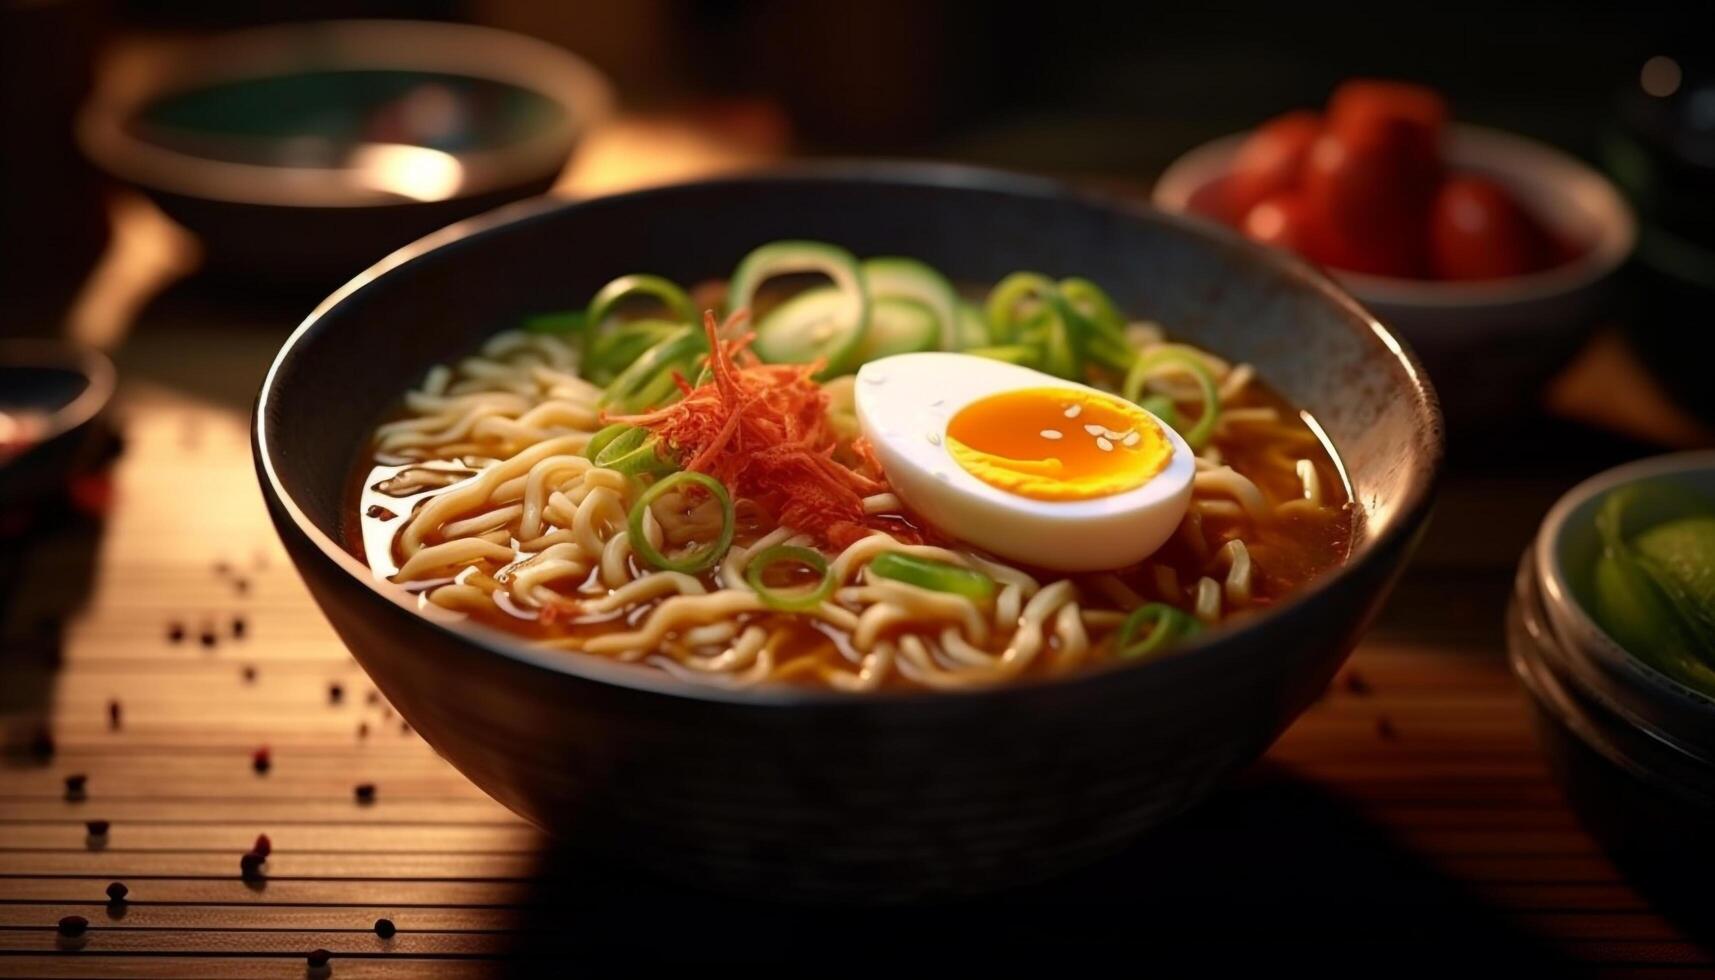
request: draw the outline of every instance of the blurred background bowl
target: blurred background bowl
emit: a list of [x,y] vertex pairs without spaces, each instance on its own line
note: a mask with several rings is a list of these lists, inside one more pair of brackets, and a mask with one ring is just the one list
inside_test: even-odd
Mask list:
[[399,246],[453,221],[547,190],[561,173],[581,136],[610,110],[609,84],[590,64],[552,44],[490,28],[447,23],[351,20],[263,27],[147,48],[107,70],[78,119],[77,134],[84,151],[107,173],[140,190],[201,239],[208,266],[252,280],[331,285]]
[[[598,848],[679,878],[742,891],[866,899],[972,892],[1044,876],[1101,857],[1194,803],[1255,758],[1322,692],[1393,581],[1425,518],[1443,452],[1439,410],[1410,353],[1329,282],[1301,263],[1206,226],[1041,180],[953,166],[865,164],[685,184],[551,207],[526,204],[452,228],[397,253],[340,290],[303,324],[279,353],[258,400],[253,439],[264,496],[288,552],[338,633],[395,707],[453,765],[503,804],[579,846]],[[458,357],[527,314],[579,304],[611,277],[644,267],[683,283],[724,276],[755,245],[782,237],[833,240],[859,253],[917,255],[959,282],[990,283],[1019,268],[1088,276],[1111,287],[1121,308],[1163,322],[1177,336],[1255,365],[1263,378],[1316,417],[1341,452],[1359,511],[1353,558],[1267,613],[1218,631],[1184,655],[1048,682],[942,695],[710,688],[610,660],[535,648],[506,633],[424,615],[415,597],[380,579],[343,544],[357,516],[348,496],[356,451],[429,367]]]
[[1667,480],[1715,500],[1715,452],[1691,452],[1651,458],[1607,471],[1571,489],[1551,510],[1521,564],[1507,618],[1508,649],[1513,670],[1531,697],[1538,735],[1552,769],[1581,818],[1638,882],[1656,891],[1669,907],[1686,899],[1684,888],[1706,889],[1707,874],[1715,871],[1715,841],[1707,832],[1715,823],[1715,701],[1644,664],[1619,646],[1591,617],[1591,572],[1602,548],[1594,520],[1604,497],[1614,489],[1640,482]]
[[[1382,277],[1333,269],[1326,270],[1374,314],[1410,341],[1439,387],[1450,424],[1492,423],[1497,415],[1534,407],[1544,383],[1569,360],[1609,309],[1615,277],[1636,245],[1637,225],[1631,208],[1607,177],[1573,157],[1535,140],[1480,126],[1452,124],[1443,151],[1450,168],[1488,177],[1506,186],[1526,208],[1560,236],[1583,247],[1577,258],[1542,272],[1493,281],[1451,282]],[[1168,211],[1187,212],[1196,193],[1225,175],[1247,133],[1238,133],[1198,146],[1165,169],[1152,193],[1154,204]]]
[[91,459],[98,429],[96,424],[114,394],[116,380],[113,365],[105,355],[58,341],[30,339],[0,339],[0,507],[23,505],[63,491],[69,478]]

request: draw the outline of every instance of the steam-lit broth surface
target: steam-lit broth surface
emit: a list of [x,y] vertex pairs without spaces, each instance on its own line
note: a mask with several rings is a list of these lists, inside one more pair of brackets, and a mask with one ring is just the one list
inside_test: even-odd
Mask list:
[[[1309,419],[1244,366],[1174,344],[1154,324],[1126,323],[1127,357],[1174,347],[1136,395],[1190,431],[1200,416],[1196,369],[1170,366],[1192,356],[1219,392],[1217,415],[1197,450],[1188,506],[1168,541],[1142,562],[1123,568],[1055,572],[1004,559],[944,534],[905,504],[850,419],[853,378],[843,372],[811,380],[802,369],[756,363],[748,348],[781,340],[764,302],[757,342],[741,342],[748,325],[734,319],[721,327],[710,354],[692,355],[664,399],[619,407],[638,372],[602,371],[601,346],[649,317],[612,317],[606,334],[564,334],[549,321],[498,335],[474,356],[433,371],[378,434],[353,482],[347,544],[375,570],[431,604],[575,656],[601,656],[720,685],[784,684],[858,691],[903,688],[961,689],[1085,670],[1115,660],[1158,656],[1201,631],[1263,612],[1346,559],[1354,536],[1349,491],[1337,459]],[[621,415],[653,441],[641,473],[634,452],[611,468],[589,446]],[[757,436],[777,420],[753,406],[777,404],[792,430],[851,475],[804,475],[821,466]],[[724,527],[719,499],[680,471],[716,474],[731,496],[731,544],[715,553]],[[1073,369],[1078,381],[1118,392],[1126,379],[1091,356]],[[638,500],[658,482],[670,487],[641,511]],[[890,329],[872,307],[870,341]],[[1019,507],[1051,513],[1054,505],[1024,501]],[[693,335],[659,331],[656,344]],[[976,345],[982,357],[1000,356],[998,346]],[[815,554],[779,557],[782,546]],[[707,557],[707,567],[673,570]]]

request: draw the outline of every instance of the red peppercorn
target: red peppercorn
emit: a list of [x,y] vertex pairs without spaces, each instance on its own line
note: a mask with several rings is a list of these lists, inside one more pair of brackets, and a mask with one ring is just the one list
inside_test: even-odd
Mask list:
[[106,889],[106,894],[111,902],[117,903],[125,900],[128,894],[128,887],[122,882],[115,881],[109,884]]
[[397,930],[395,925],[389,918],[379,918],[374,924],[374,930],[379,937],[385,939],[390,939],[396,934]]
[[257,774],[266,774],[271,769],[271,752],[267,746],[262,746],[255,750],[252,757],[252,767]]
[[266,859],[265,855],[254,852],[248,852],[241,856],[240,865],[241,877],[248,879],[256,879],[262,877],[262,867]]
[[355,786],[355,797],[357,801],[362,804],[371,804],[375,801],[376,795],[376,788],[374,784],[370,783],[362,783]]
[[68,915],[59,920],[57,928],[59,935],[66,937],[76,937],[84,935],[88,929],[89,923],[85,917],[77,915]]
[[271,841],[267,834],[259,834],[252,848],[252,853],[258,854],[265,857],[271,854]]

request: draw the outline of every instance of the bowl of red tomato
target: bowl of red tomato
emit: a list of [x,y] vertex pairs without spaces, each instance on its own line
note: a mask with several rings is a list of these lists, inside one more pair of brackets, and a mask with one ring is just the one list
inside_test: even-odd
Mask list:
[[1597,170],[1546,144],[1498,130],[1451,121],[1446,102],[1430,88],[1401,82],[1361,79],[1338,85],[1323,111],[1294,110],[1249,131],[1215,140],[1180,157],[1158,180],[1153,201],[1163,209],[1200,214],[1321,266],[1415,347],[1442,391],[1450,419],[1469,420],[1533,404],[1542,384],[1571,356],[1606,308],[1614,278],[1636,242],[1635,218],[1619,191]]

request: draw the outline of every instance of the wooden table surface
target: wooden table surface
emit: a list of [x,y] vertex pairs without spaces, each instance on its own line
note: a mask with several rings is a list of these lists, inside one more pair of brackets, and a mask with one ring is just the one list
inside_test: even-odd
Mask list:
[[[1715,975],[1709,930],[1667,919],[1617,872],[1564,804],[1537,751],[1522,698],[1504,663],[1500,622],[1514,562],[1546,505],[1575,478],[1577,466],[1472,464],[1450,478],[1433,532],[1381,621],[1322,700],[1253,769],[1211,801],[1108,864],[1026,891],[945,907],[822,911],[708,897],[570,856],[466,782],[401,723],[334,637],[282,555],[256,489],[246,431],[249,399],[293,318],[191,284],[149,300],[92,299],[73,324],[116,348],[125,381],[115,417],[124,444],[111,473],[111,505],[95,516],[68,507],[5,539],[0,705],[0,975],[55,977],[314,977],[305,955],[325,947],[336,977],[483,977],[661,960],[756,961],[836,973],[877,965],[1102,967],[1297,961],[1364,975],[1442,973],[1446,964],[1511,965],[1538,975]],[[1565,424],[1528,450],[1591,467],[1641,448]],[[261,833],[273,842],[263,877],[246,881],[239,860]],[[71,914],[91,923],[81,941],[59,937],[55,925]],[[130,889],[125,903],[105,899],[114,880]],[[86,833],[89,820],[111,822],[104,839]],[[374,784],[373,803],[356,799],[357,784]],[[66,793],[72,775],[86,777],[82,796]],[[384,917],[399,931],[384,939],[373,926]]]

